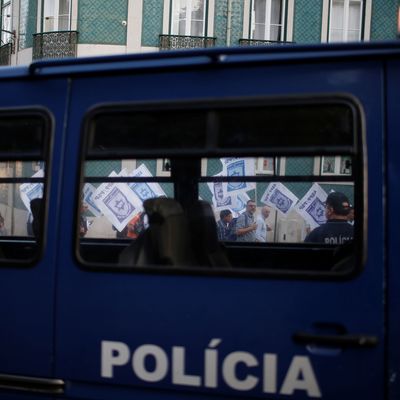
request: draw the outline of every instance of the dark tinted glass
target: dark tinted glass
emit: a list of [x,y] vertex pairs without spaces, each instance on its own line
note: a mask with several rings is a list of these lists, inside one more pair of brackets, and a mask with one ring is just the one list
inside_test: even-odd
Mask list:
[[347,151],[354,146],[355,125],[352,108],[346,104],[293,104],[277,105],[253,104],[245,106],[234,106],[217,105],[213,107],[188,110],[172,107],[167,110],[138,111],[132,110],[114,112],[108,111],[94,117],[90,123],[88,146],[89,156],[128,154],[150,154],[166,157],[173,154],[180,154],[185,150],[185,155],[196,154],[212,151],[223,153],[229,152],[248,151],[255,148],[260,151],[271,152],[275,150],[284,151],[311,152],[331,146],[342,148]]
[[47,142],[44,138],[45,132],[44,126],[45,122],[43,118],[39,116],[25,117],[21,118],[17,116],[0,117],[0,157],[4,159],[18,159],[30,157],[39,159],[43,159]]

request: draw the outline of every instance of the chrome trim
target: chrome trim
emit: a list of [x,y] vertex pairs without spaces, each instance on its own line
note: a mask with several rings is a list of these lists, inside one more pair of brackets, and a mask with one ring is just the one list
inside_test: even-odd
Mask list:
[[32,377],[16,375],[0,374],[0,389],[24,391],[39,393],[58,394],[64,393],[65,382],[60,379],[53,379]]

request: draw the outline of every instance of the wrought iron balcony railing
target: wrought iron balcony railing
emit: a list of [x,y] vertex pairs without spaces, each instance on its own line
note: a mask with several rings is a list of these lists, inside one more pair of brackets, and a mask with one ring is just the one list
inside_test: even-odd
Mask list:
[[250,46],[279,45],[293,44],[296,42],[282,41],[263,40],[249,39],[239,39],[239,45],[244,46]]
[[76,57],[77,53],[78,33],[77,31],[59,31],[57,32],[49,32],[37,33],[33,35],[33,60],[53,58],[57,58]]
[[13,42],[12,44],[11,42],[0,46],[0,64],[1,66],[10,65],[11,63],[11,56],[13,49]]
[[214,37],[191,36],[175,35],[166,35],[162,34],[159,38],[160,38],[160,50],[184,49],[185,48],[206,48],[215,46],[216,38]]

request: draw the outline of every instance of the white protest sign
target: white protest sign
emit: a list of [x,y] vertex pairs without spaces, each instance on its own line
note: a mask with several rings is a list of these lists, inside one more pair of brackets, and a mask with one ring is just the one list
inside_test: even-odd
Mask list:
[[270,183],[266,190],[261,198],[261,202],[265,204],[278,210],[281,214],[287,215],[295,206],[298,200],[298,199],[290,190],[285,187],[282,183],[277,182],[275,183]]
[[[100,185],[96,190],[92,197],[97,207],[115,227],[118,231],[122,231],[124,228],[133,217],[142,210],[138,206],[139,200],[129,187],[124,183],[107,182]],[[113,171],[109,176],[120,176]]]
[[[21,185],[19,189],[21,198],[25,206],[30,213],[30,201],[36,198],[42,198],[43,196],[43,184],[41,183],[26,183]],[[35,173],[32,177],[36,178],[40,178],[44,177],[44,171],[41,169]]]
[[[129,187],[141,201],[143,203],[145,200],[162,196],[166,196],[166,194],[158,183],[154,182],[133,182],[128,184]],[[152,175],[148,169],[144,164],[142,164],[129,175],[132,177],[152,177]]]
[[[223,165],[223,174],[229,177],[251,176],[255,175],[255,158],[220,158]],[[236,191],[247,191],[251,190],[255,188],[255,184],[250,182],[228,182],[226,189],[228,193]]]
[[325,209],[325,202],[327,197],[327,193],[321,188],[319,184],[314,183],[309,190],[299,202],[296,207],[296,211],[301,215],[310,226],[312,230],[317,227],[326,222]]
[[94,202],[93,196],[96,190],[95,186],[89,183],[84,184],[83,193],[83,199],[84,201],[87,205],[89,210],[93,215],[97,217],[102,215],[100,214],[102,214],[100,210],[97,206],[95,200]]

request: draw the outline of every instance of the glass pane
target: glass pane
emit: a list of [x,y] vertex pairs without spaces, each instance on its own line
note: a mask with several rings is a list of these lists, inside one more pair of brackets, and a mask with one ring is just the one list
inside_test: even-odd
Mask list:
[[349,9],[349,21],[348,26],[350,30],[358,30],[360,29],[361,17],[361,4],[358,2],[350,2]]
[[271,24],[278,25],[279,25],[283,22],[281,22],[282,8],[282,0],[272,0],[271,3]]
[[192,0],[192,11],[191,16],[192,20],[197,20],[202,21],[204,20],[205,12],[205,0]]
[[204,36],[203,29],[203,21],[193,21],[192,19],[191,26],[191,36]]
[[332,5],[332,10],[331,14],[330,25],[332,29],[343,29],[344,25],[344,1],[338,0],[333,0]]
[[265,24],[255,24],[253,35],[253,39],[258,40],[264,40],[265,38]]
[[270,29],[270,40],[275,41],[280,41],[281,39],[281,30],[282,30],[281,26],[271,26]]
[[[201,183],[199,187],[200,198],[208,200],[212,205],[216,221],[222,221],[217,224],[220,239],[239,242],[301,243],[313,241],[326,244],[339,245],[353,239],[353,226],[348,227],[350,208],[354,201],[354,182],[337,182],[333,183],[317,182],[270,182],[266,180],[262,182],[247,182],[248,186],[244,188],[237,187],[229,191],[227,183],[217,182]],[[325,242],[314,234],[308,237],[309,233],[318,227],[337,222],[330,237],[335,238]],[[334,192],[339,200],[333,200],[334,212],[328,213],[325,204],[329,195]],[[341,204],[340,199],[345,199],[348,204]],[[245,229],[253,226],[252,230]],[[229,214],[230,218],[223,218]]]
[[340,29],[331,29],[330,40],[332,42],[339,42],[343,41],[343,33],[344,31]]
[[[90,182],[90,178],[83,187],[80,222],[81,230],[81,237],[94,238],[127,238],[136,239],[133,226],[144,221],[138,220],[139,216],[144,217],[143,210],[143,203],[146,199],[161,197],[174,197],[174,188],[172,182],[136,181],[103,182],[98,180]],[[162,159],[130,160],[125,160],[89,161],[85,164],[85,175],[89,177],[144,178],[152,178],[160,175],[165,176],[156,168],[159,160],[162,164]],[[137,226],[136,233],[140,233]]]
[[254,7],[255,23],[258,24],[258,23],[265,24],[266,20],[266,0],[254,0]]
[[[43,184],[45,168],[43,162],[25,162],[18,161],[14,162],[0,162],[0,236],[38,236],[40,220],[40,215],[42,206],[41,201],[43,197],[44,184]],[[13,183],[5,182],[4,179],[14,179],[27,178],[27,182],[17,183]],[[28,179],[32,177],[37,178],[37,182],[29,182]],[[36,213],[36,219],[33,223],[34,217]]]

